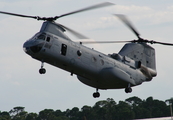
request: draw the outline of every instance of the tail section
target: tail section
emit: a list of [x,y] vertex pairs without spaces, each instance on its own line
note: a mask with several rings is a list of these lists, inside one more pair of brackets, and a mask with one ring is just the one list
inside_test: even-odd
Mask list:
[[148,71],[150,73],[152,77],[156,76],[157,72],[156,74],[156,69],[155,54],[155,49],[148,45],[144,43],[129,43],[125,44],[123,48],[120,50],[119,54],[123,56],[126,56],[136,61],[140,61],[141,63],[141,73],[142,71],[145,75]]

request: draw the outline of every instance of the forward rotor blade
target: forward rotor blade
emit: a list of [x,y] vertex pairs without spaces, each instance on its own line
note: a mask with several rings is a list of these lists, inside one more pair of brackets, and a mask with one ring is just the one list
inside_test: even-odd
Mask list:
[[112,3],[107,2],[103,3],[92,6],[82,9],[74,11],[69,13],[63,14],[59,16],[51,17],[46,17],[32,16],[19,14],[13,13],[8,12],[0,11],[0,13],[10,15],[16,16],[20,17],[31,18],[39,20],[44,20],[53,21],[61,17],[67,16],[73,14],[86,11],[99,8],[108,6],[113,5],[115,4]]
[[0,11],[0,13],[10,15],[21,17],[31,18],[38,19],[40,17],[35,16],[31,16],[19,14],[12,13]]
[[76,37],[80,39],[89,39],[89,38],[83,35],[82,34],[75,31],[61,24],[57,23],[55,23],[59,25],[71,33]]
[[127,18],[125,15],[117,14],[113,14],[116,16],[124,23],[126,23],[124,24],[128,26],[126,27],[128,27],[134,32],[136,36],[140,39],[140,35],[132,24]]
[[115,4],[109,2],[105,2],[103,3],[102,3],[95,5],[85,8],[71,12],[64,14],[63,14],[59,16],[54,17],[57,19],[61,17],[67,16],[73,14],[86,11],[99,8],[108,6],[113,5]]

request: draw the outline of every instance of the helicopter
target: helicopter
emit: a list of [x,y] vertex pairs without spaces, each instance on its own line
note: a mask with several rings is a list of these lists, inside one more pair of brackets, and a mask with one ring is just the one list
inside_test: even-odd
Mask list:
[[[166,43],[143,39],[129,20],[124,15],[116,14],[113,15],[116,16],[137,36],[138,40],[122,41],[94,41],[96,42],[86,41],[76,42],[71,40],[65,33],[67,31],[71,32],[72,34],[81,39],[86,39],[89,38],[59,23],[56,23],[55,20],[70,15],[90,10],[107,6],[114,5],[113,3],[106,2],[99,4],[95,5],[85,8],[57,16],[53,17],[46,17],[32,16],[0,11],[0,13],[19,17],[30,18],[44,21],[39,32],[37,33],[23,44],[23,49],[25,53],[29,55],[33,58],[41,62],[41,67],[39,70],[39,74],[45,74],[46,70],[44,67],[44,62],[54,66],[69,72],[70,72],[71,77],[74,73],[80,81],[88,86],[96,88],[96,92],[93,93],[93,97],[96,98],[100,97],[99,89],[105,90],[108,89],[125,89],[125,93],[131,93],[134,86],[140,85],[144,82],[150,81],[157,75],[155,57],[155,49],[146,43],[156,44],[169,45],[173,46],[171,43]],[[97,43],[123,43],[127,43],[123,47],[119,52],[120,53],[105,54],[88,47],[87,47],[82,44]]]

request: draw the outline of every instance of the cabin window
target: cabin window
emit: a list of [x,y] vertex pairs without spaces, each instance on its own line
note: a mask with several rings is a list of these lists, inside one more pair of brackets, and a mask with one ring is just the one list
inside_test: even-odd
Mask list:
[[63,44],[62,43],[61,50],[61,55],[64,55],[65,57],[67,50],[67,45]]
[[48,42],[50,42],[50,37],[47,37],[46,40]]

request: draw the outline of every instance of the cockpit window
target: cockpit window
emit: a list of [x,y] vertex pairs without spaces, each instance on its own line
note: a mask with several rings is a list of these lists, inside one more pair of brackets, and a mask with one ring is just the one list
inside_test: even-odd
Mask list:
[[45,40],[46,36],[46,35],[47,34],[43,33],[41,34],[36,38],[40,39]]
[[36,33],[31,39],[28,40],[45,40],[47,35],[46,33],[41,33],[40,32]]

